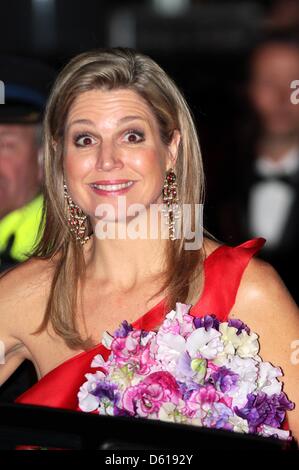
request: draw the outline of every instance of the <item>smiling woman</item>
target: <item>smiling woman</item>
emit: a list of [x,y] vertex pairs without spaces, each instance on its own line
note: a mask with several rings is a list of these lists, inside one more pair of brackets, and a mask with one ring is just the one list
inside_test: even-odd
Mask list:
[[[204,175],[197,133],[187,104],[180,91],[164,71],[149,57],[131,50],[117,49],[88,51],[72,59],[60,73],[49,98],[44,121],[45,201],[43,214],[44,232],[35,252],[30,260],[1,278],[0,337],[5,345],[8,362],[0,372],[0,379],[5,380],[13,370],[14,364],[28,358],[34,362],[40,378],[39,382],[16,401],[20,402],[78,410],[78,392],[85,380],[85,374],[95,371],[109,355],[107,336],[104,345],[98,342],[105,331],[114,332],[122,320],[127,320],[118,332],[120,345],[130,330],[144,330],[136,344],[135,340],[139,333],[134,331],[122,354],[126,354],[146,345],[147,332],[155,332],[178,301],[192,306],[183,331],[188,335],[190,318],[214,314],[216,329],[219,321],[233,320],[231,336],[238,345],[238,329],[233,326],[247,322],[259,336],[263,360],[282,367],[285,377],[285,391],[293,402],[298,403],[298,368],[291,360],[291,345],[299,336],[298,308],[273,268],[260,260],[252,259],[266,241],[261,238],[249,240],[234,248],[220,243],[197,222],[198,205],[203,204]],[[202,243],[195,249],[185,247],[189,235],[182,229],[184,220],[179,211],[189,206],[190,224],[194,239],[200,233]],[[181,391],[195,378],[188,356],[180,357],[175,337],[170,345],[181,365],[183,361],[190,374],[181,385]],[[141,236],[122,237],[122,233],[132,221],[146,227]],[[268,411],[270,421],[281,424],[286,408],[279,408],[277,420],[271,419],[274,403],[287,403],[283,398],[271,396],[272,404]],[[163,217],[158,217],[157,236],[152,236],[151,210],[154,206],[164,209]],[[288,404],[289,422],[295,436],[299,435],[297,405],[293,412]],[[145,386],[154,380],[153,358],[146,349],[141,359],[152,374]],[[108,230],[117,227],[117,236],[98,237],[98,221],[105,223]],[[254,378],[263,393],[268,377]],[[193,366],[203,362],[202,352],[196,350]],[[205,383],[192,383],[197,391],[203,386],[211,386],[212,375]],[[154,389],[174,383],[168,378],[155,384]],[[232,430],[243,428],[239,422],[224,422]],[[178,325],[168,325],[170,337],[177,333]],[[147,391],[140,399],[145,407],[151,394]],[[242,366],[233,376],[242,384]],[[230,375],[217,364],[214,373]],[[130,211],[126,212],[121,204],[123,198]],[[218,403],[218,409],[225,407],[226,402]],[[275,383],[275,390],[280,390],[279,383]],[[275,377],[280,375],[275,368]],[[267,370],[274,371],[269,364]],[[230,416],[225,412],[222,418]]]
[[[180,137],[179,131],[174,129],[171,141],[166,145],[162,142],[157,121],[153,113],[144,99],[134,91],[121,89],[108,91],[94,90],[82,93],[74,102],[69,112],[64,159],[64,171],[66,175],[67,186],[70,194],[80,194],[80,206],[89,217],[94,229],[96,221],[95,213],[98,203],[109,203],[114,207],[117,215],[117,196],[126,194],[126,205],[137,204],[143,205],[149,210],[151,204],[158,204],[163,202],[161,188],[164,182],[165,172],[175,165]],[[99,173],[106,177],[102,180],[98,180]],[[114,176],[121,176],[121,178],[110,178]],[[78,118],[85,115],[84,119]]]
[[[113,217],[109,217],[110,212],[101,218],[108,224],[117,225],[119,229],[135,216],[124,215],[119,209],[119,196],[125,196],[127,206],[141,206],[140,224],[147,219],[152,206],[163,203],[163,188],[167,174],[173,170],[177,181],[172,195],[181,194],[181,202],[192,207],[203,202],[204,180],[202,161],[196,131],[188,106],[174,83],[158,65],[148,57],[129,50],[117,49],[110,51],[95,51],[82,54],[70,61],[58,77],[49,100],[45,120],[45,169],[46,178],[45,235],[35,255],[50,257],[57,253],[59,261],[52,293],[40,331],[50,322],[56,332],[66,338],[69,347],[82,348],[92,344],[88,326],[82,336],[86,315],[80,329],[78,307],[75,292],[79,280],[97,278],[103,293],[106,285],[110,291],[135,292],[143,284],[151,285],[146,302],[167,292],[169,308],[177,298],[192,300],[200,289],[204,250],[184,250],[184,237],[169,245],[165,236],[168,232],[167,226],[160,221],[160,233],[158,240],[146,235],[146,240],[126,239],[106,239],[104,244],[94,234],[99,218],[96,214],[98,206],[112,208]],[[65,213],[70,209],[76,211],[77,229],[69,211],[69,222],[73,224],[73,234],[87,244],[82,247],[74,242]],[[190,227],[195,228],[195,217],[193,213]],[[65,297],[59,298],[60,289],[65,290]],[[184,279],[177,272],[185,272]],[[147,232],[152,228],[147,224]]]

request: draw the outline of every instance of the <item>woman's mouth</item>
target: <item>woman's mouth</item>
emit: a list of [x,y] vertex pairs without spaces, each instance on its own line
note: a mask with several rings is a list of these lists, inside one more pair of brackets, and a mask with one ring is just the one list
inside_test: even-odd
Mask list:
[[115,184],[104,184],[94,183],[90,184],[91,188],[99,195],[120,195],[125,193],[134,185],[135,181],[127,181],[127,182]]

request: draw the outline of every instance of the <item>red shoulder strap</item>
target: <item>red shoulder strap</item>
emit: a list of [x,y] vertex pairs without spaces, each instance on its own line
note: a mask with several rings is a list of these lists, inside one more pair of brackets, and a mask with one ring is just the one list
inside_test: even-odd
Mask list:
[[203,292],[199,300],[191,309],[190,313],[195,316],[199,317],[211,313],[215,314],[219,320],[226,321],[235,301],[242,275],[250,260],[262,247],[265,243],[266,239],[259,237],[247,241],[234,247],[226,245],[222,245],[215,250],[205,259],[204,274],[204,287]]

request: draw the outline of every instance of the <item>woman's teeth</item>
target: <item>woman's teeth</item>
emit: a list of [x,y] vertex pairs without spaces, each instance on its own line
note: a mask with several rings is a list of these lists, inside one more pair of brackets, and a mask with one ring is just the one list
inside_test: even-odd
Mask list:
[[92,185],[94,188],[109,191],[114,191],[118,190],[123,189],[132,185],[134,181],[130,181],[126,183],[118,184],[106,185],[94,184]]

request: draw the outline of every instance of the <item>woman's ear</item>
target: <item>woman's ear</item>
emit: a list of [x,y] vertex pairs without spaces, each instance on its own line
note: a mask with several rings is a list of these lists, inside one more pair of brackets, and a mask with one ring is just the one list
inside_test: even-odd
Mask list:
[[168,160],[167,164],[168,168],[166,169],[172,168],[174,167],[177,159],[179,146],[181,139],[181,135],[178,129],[174,129],[172,137],[170,144],[168,146]]

